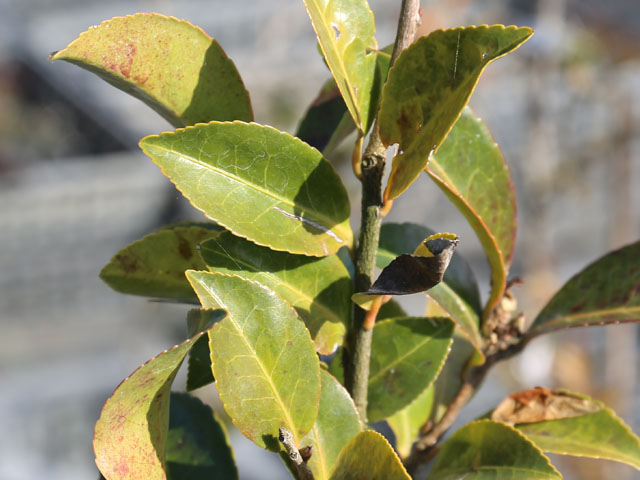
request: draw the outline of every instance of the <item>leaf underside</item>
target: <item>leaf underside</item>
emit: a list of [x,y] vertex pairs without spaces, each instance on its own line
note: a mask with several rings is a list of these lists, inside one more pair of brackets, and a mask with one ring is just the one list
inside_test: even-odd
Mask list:
[[242,120],[252,122],[253,116],[249,95],[235,66],[216,41],[199,28],[186,21],[153,13],[139,13],[123,17],[116,17],[86,31],[64,49],[52,55],[51,60],[62,60],[75,64],[96,74],[109,83],[141,100],[155,110],[175,127],[180,127],[213,120],[222,121]]

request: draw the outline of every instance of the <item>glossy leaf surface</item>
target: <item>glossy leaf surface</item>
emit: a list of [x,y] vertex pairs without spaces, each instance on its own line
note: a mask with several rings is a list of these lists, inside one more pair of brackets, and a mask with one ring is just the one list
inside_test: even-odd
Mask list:
[[516,424],[516,428],[540,448],[544,451],[560,454],[607,459],[625,463],[640,469],[640,440],[614,412],[599,402],[582,395],[580,397],[597,407],[598,411],[588,414],[532,423],[526,423]]
[[367,416],[371,422],[382,420],[404,408],[417,398],[436,378],[446,359],[451,345],[454,325],[449,319],[444,319],[417,317],[409,317],[386,320],[377,323],[374,328],[370,369]]
[[481,73],[489,63],[513,50],[531,36],[532,30],[528,28],[505,27],[501,25],[494,26],[464,27],[446,30],[439,30],[419,39],[402,53],[390,71],[387,83],[383,90],[379,117],[381,138],[386,145],[399,144],[400,152],[394,159],[385,194],[386,198],[396,198],[408,188],[426,166],[430,156],[436,151],[459,116],[475,87]]
[[429,419],[433,405],[434,391],[433,384],[423,392],[409,405],[392,416],[385,419],[393,431],[396,439],[396,449],[402,458],[408,457],[413,443],[417,438],[421,428]]
[[[441,283],[427,291],[426,294],[447,312],[460,327],[479,350],[482,342],[479,329],[481,307],[479,291],[476,279],[468,264],[457,252],[452,258]],[[385,267],[399,255],[413,252],[417,246],[426,238],[434,233],[431,229],[415,224],[409,223],[396,224],[392,223],[386,223],[381,226],[380,241],[377,258],[377,266],[381,268]]]
[[325,256],[336,252],[341,246],[351,246],[353,236],[349,223],[349,201],[341,181],[331,165],[315,150],[298,139],[269,127],[239,122],[225,123],[213,122],[164,134],[146,137],[139,144],[191,203],[208,217],[240,236],[273,249],[315,256]]
[[467,480],[492,480],[496,479],[513,480],[561,479],[561,476],[537,447],[515,429],[504,424],[487,420],[479,420],[462,427],[443,443],[427,480],[451,480],[463,478]]
[[371,111],[371,91],[375,76],[377,44],[374,37],[375,27],[373,15],[366,0],[305,0],[305,4],[318,38],[321,49],[354,122],[362,132],[366,131],[375,112]]
[[214,273],[188,271],[187,276],[205,308],[225,308],[229,317],[215,325],[209,334],[212,366],[218,392],[228,414],[245,436],[260,446],[276,452],[280,451],[278,440],[278,429],[283,426],[290,430],[296,443],[312,428],[318,411],[321,387],[319,362],[308,331],[291,306],[275,293],[261,284],[238,277]]
[[116,17],[86,31],[64,49],[52,55],[51,60],[64,60],[89,70],[116,87],[143,101],[176,127],[215,120],[222,121],[241,120],[250,122],[253,118],[249,95],[235,66],[216,41],[199,28],[185,21],[157,14],[142,13],[123,17]]
[[214,225],[185,224],[161,229],[138,240],[119,251],[100,272],[100,278],[116,291],[123,293],[193,303],[197,303],[197,297],[185,277],[184,272],[189,269],[202,269],[206,267],[197,249],[201,242],[218,234]]
[[[213,383],[214,379],[212,374],[208,336],[202,336],[193,345],[189,353],[186,386],[187,391],[191,391],[209,384]],[[204,330],[211,326],[217,317],[217,310],[193,309],[187,313],[187,328],[189,336],[193,336],[196,332]]]
[[607,254],[594,262],[567,282],[537,316],[526,336],[531,337],[560,329],[573,327],[628,322],[640,322],[640,241]]
[[337,255],[317,258],[278,252],[254,244],[246,240],[225,232],[201,246],[201,255],[211,271],[234,274],[248,279],[257,281],[273,290],[295,308],[309,330],[318,351],[323,354],[331,354],[343,339],[351,310],[350,298],[352,287],[348,271]]
[[490,264],[492,275],[491,280],[492,290],[484,312],[487,316],[502,297],[506,284],[506,277],[513,253],[516,231],[516,200],[510,173],[499,149],[483,122],[467,108],[463,112],[437,153],[430,161],[427,167],[427,172],[449,199],[463,214],[479,238]]
[[202,403],[199,399],[184,393],[171,392],[170,416],[166,452],[167,471],[170,479],[207,480],[213,478],[220,478],[226,480],[238,480],[238,474],[233,455],[224,427],[216,418],[210,407]]
[[322,390],[318,415],[312,429],[301,441],[300,448],[312,445],[312,454],[308,464],[314,475],[314,480],[325,480],[329,478],[339,454],[343,447],[355,436],[361,431],[361,424],[353,401],[344,387],[328,372],[321,370]]
[[368,430],[357,435],[344,447],[339,456],[335,470],[331,476],[331,480],[352,480],[356,479],[377,480],[411,480],[399,459],[386,439],[376,431]]
[[[165,479],[165,451],[169,421],[169,404],[171,384],[181,364],[190,348],[204,332],[199,332],[195,336],[150,360],[135,371],[119,385],[103,407],[99,420],[96,424],[93,445],[98,468],[106,478],[120,480]],[[218,312],[218,321],[224,316],[224,312]]]

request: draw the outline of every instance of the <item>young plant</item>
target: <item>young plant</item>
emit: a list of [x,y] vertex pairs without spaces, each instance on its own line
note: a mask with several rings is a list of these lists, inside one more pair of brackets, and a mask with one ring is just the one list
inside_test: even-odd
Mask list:
[[[518,353],[536,336],[565,328],[640,321],[640,241],[604,256],[571,279],[526,327],[507,281],[516,232],[515,197],[508,168],[483,122],[465,106],[485,66],[517,48],[532,35],[531,29],[494,25],[440,30],[413,41],[418,19],[418,1],[404,0],[395,45],[378,50],[373,17],[366,0],[339,2],[304,0],[331,76],[303,118],[296,136],[254,122],[249,96],[233,63],[214,39],[185,21],[150,13],[115,18],[87,31],[52,58],[75,63],[147,103],[178,129],[141,139],[140,146],[191,203],[214,223],[185,222],[165,227],[122,249],[102,271],[102,280],[120,292],[202,305],[188,314],[189,339],[151,359],[125,379],[106,402],[95,428],[94,448],[98,467],[105,479],[234,478],[238,475],[224,429],[210,409],[190,394],[170,391],[176,372],[188,354],[187,391],[215,382],[225,409],[235,425],[257,445],[281,455],[296,479],[408,479],[432,461],[428,479],[477,478],[560,479],[544,452],[612,459],[640,468],[640,441],[621,420],[597,400],[575,393],[538,387],[511,395],[492,412],[441,439],[496,362]],[[471,269],[454,251],[459,240],[455,234],[436,233],[420,225],[383,223],[384,214],[424,171],[463,214],[479,238],[491,267],[491,293],[483,305]],[[349,198],[339,176],[322,154],[354,131],[353,170],[362,183],[362,218],[357,242],[350,223]],[[432,302],[427,317],[408,317],[390,297],[426,291]],[[367,423],[386,421],[395,433],[395,449]],[[384,191],[382,184],[387,148],[398,145]],[[383,270],[374,283],[375,265]]]

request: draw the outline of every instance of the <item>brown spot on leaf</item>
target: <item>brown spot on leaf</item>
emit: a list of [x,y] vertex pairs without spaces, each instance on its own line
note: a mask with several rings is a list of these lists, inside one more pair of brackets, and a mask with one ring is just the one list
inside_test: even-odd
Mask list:
[[114,259],[119,263],[121,269],[127,274],[131,274],[136,272],[139,267],[136,259],[128,256],[117,254]]
[[186,260],[190,260],[193,255],[193,253],[188,241],[184,238],[180,236],[177,236],[178,240],[178,251],[181,256]]

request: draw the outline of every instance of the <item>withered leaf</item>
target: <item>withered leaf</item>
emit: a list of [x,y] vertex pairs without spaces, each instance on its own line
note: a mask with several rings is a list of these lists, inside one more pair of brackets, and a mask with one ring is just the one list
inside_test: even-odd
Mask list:
[[530,423],[576,417],[597,412],[603,407],[589,399],[561,391],[547,389],[543,387],[538,387],[514,393],[501,402],[491,415],[492,420],[510,424]]
[[441,282],[456,247],[459,241],[456,235],[447,233],[439,233],[426,238],[412,255],[402,254],[385,267],[378,278],[369,290],[365,293],[369,295],[406,295],[426,291]]

